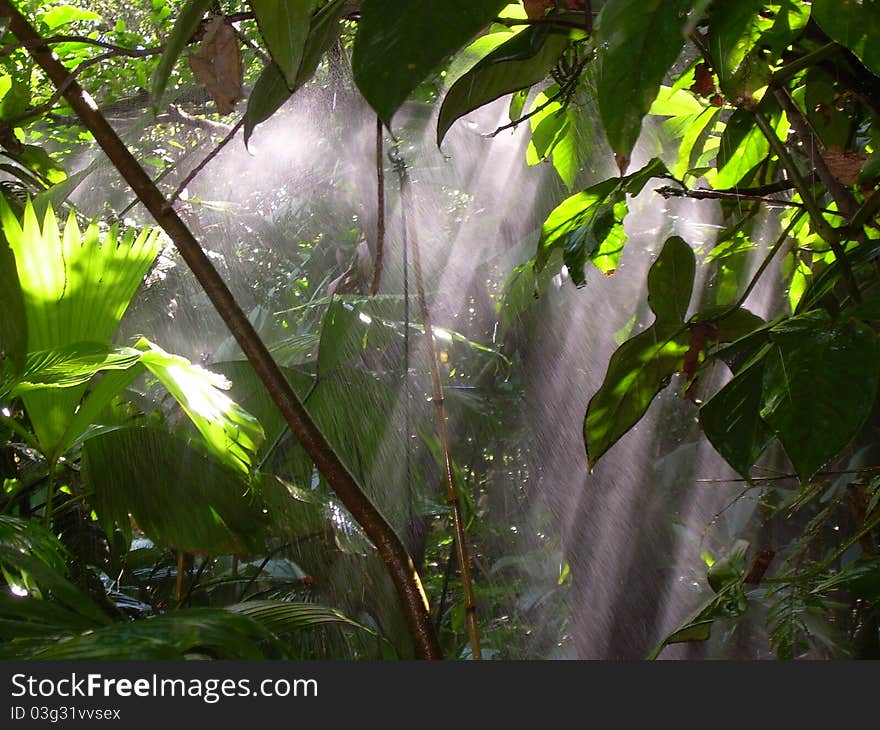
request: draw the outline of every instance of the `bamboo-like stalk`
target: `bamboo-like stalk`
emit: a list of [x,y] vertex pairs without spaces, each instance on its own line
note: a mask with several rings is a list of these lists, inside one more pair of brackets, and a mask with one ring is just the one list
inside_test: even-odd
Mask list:
[[381,119],[377,116],[376,123],[376,164],[377,186],[377,209],[376,244],[373,277],[370,291],[372,296],[379,294],[383,270],[385,230],[385,194],[383,148],[383,139],[384,129]]
[[[434,404],[447,496],[452,515],[454,539],[465,601],[466,621],[473,660],[482,659],[475,599],[463,521],[461,515],[459,492],[453,472],[443,389],[431,318],[424,287],[419,243],[414,231],[411,229],[405,232],[412,249],[412,261],[431,374],[432,388],[432,399]],[[405,210],[411,201],[408,176],[404,172],[401,176],[401,204]]]
[[370,501],[360,485],[337,455],[292,388],[263,342],[197,240],[101,113],[92,99],[75,80],[11,1],[0,0],[0,17],[9,18],[9,27],[57,88],[64,89],[63,95],[113,164],[157,222],[169,236],[244,353],[293,432],[328,483],[376,547],[397,589],[418,656],[425,659],[441,659],[442,655],[431,621],[426,597],[411,558],[400,539],[385,518]]

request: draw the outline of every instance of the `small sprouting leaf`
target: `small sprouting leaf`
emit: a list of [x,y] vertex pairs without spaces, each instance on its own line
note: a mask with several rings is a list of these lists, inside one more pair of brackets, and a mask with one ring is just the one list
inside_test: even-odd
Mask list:
[[196,52],[190,56],[190,64],[195,78],[204,85],[216,105],[219,114],[228,114],[233,111],[242,91],[243,69],[237,35],[231,25],[221,16],[217,16],[208,23],[204,38]]
[[628,160],[640,131],[643,117],[647,114],[667,72],[678,57],[685,42],[683,30],[690,1],[685,0],[610,0],[602,8],[596,23],[599,71],[597,89],[600,114],[610,145],[619,158]]
[[568,34],[550,31],[549,26],[534,26],[514,35],[511,39],[494,49],[453,84],[443,100],[437,124],[437,141],[439,145],[454,122],[466,114],[508,93],[529,87],[545,78],[548,72],[560,57],[568,43]]
[[158,111],[162,107],[163,99],[172,70],[183,50],[197,30],[207,10],[212,4],[213,0],[188,0],[181,9],[170,34],[166,41],[164,50],[154,73],[152,88],[152,103],[154,111]]
[[283,74],[289,88],[294,88],[297,80],[306,40],[309,34],[311,18],[315,8],[316,0],[251,0],[250,4],[253,8],[260,32],[273,60]]
[[853,320],[834,326],[808,315],[800,315],[786,321],[770,330],[771,346],[766,356],[763,377],[763,405],[760,416],[773,430],[781,441],[799,476],[807,480],[840,452],[858,432],[871,412],[877,392],[880,373],[880,338],[868,327]]
[[505,0],[428,0],[417,3],[402,3],[398,0],[364,0],[352,55],[352,64],[355,82],[363,95],[385,124],[389,124],[394,113],[431,71],[465,44],[493,19],[506,4]]

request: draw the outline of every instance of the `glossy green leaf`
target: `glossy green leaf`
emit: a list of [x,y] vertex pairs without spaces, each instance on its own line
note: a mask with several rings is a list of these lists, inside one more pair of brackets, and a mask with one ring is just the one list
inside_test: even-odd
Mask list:
[[468,113],[506,94],[529,87],[543,79],[562,54],[568,43],[568,33],[554,32],[548,26],[533,26],[517,34],[488,54],[451,86],[442,103],[437,124],[437,144],[441,144],[448,130],[456,120]]
[[538,271],[542,269],[555,249],[563,250],[564,261],[574,282],[581,285],[585,283],[584,265],[591,259],[606,273],[614,269],[626,240],[622,224],[627,213],[626,194],[637,195],[652,177],[668,174],[659,160],[654,159],[640,170],[625,177],[606,180],[566,199],[553,210],[544,223],[536,259]]
[[667,239],[661,254],[649,270],[647,281],[649,296],[649,303],[658,323],[667,324],[679,324],[684,321],[691,299],[696,267],[695,256],[690,246],[680,237],[674,236]]
[[332,0],[311,19],[310,32],[305,42],[295,82],[291,86],[275,62],[268,64],[259,76],[249,97],[245,115],[243,133],[245,144],[249,141],[255,127],[270,117],[290,98],[292,94],[313,76],[324,54],[339,37],[340,21],[346,7],[345,0]]
[[876,0],[812,0],[812,17],[822,30],[835,41],[848,48],[876,75],[880,77],[880,49],[876,41],[880,34],[880,2]]
[[356,84],[367,101],[385,123],[389,124],[394,113],[424,79],[448,57],[463,46],[491,21],[507,3],[503,0],[427,0],[417,3],[401,2],[397,0],[364,0],[353,49],[352,64]]
[[84,447],[84,458],[89,481],[94,491],[92,504],[107,534],[113,534],[113,524],[117,523],[125,530],[131,518],[155,542],[173,546],[181,551],[219,554],[256,552],[261,549],[267,523],[261,504],[248,490],[248,483],[238,474],[189,446],[179,437],[162,430],[129,427],[101,434],[87,440]]
[[5,239],[0,236],[0,360],[4,357],[9,358],[15,371],[21,371],[24,367],[27,354],[27,322],[24,301],[16,267],[15,257]]
[[770,331],[771,347],[766,357],[763,378],[763,404],[761,416],[778,436],[801,479],[807,480],[832,459],[855,437],[873,408],[880,374],[880,341],[871,328],[851,320],[838,326],[804,315],[787,321]]
[[34,145],[22,145],[20,149],[11,155],[14,160],[29,170],[35,173],[50,186],[62,182],[67,178],[67,174],[63,166],[53,159],[44,148]]
[[837,590],[846,590],[862,598],[875,602],[880,596],[880,558],[874,558],[864,558],[849,564],[837,574],[819,583],[814,589],[814,593],[822,594]]
[[275,635],[281,636],[316,627],[330,625],[341,625],[350,627],[374,636],[376,632],[360,623],[348,617],[339,610],[317,604],[258,600],[254,600],[227,606],[225,610],[249,617]]
[[306,41],[309,34],[312,15],[315,9],[316,0],[250,0],[260,32],[273,60],[283,75],[290,90],[296,86]]
[[153,75],[151,91],[153,111],[158,112],[162,107],[165,93],[171,73],[179,57],[197,30],[205,14],[212,5],[212,0],[187,0],[180,10],[171,32],[165,42],[164,49]]
[[718,189],[729,189],[744,181],[749,173],[769,155],[769,142],[755,123],[752,113],[739,108],[730,118],[721,137],[717,160],[718,173],[715,179],[714,186]]
[[48,388],[69,388],[88,382],[96,373],[106,370],[125,370],[139,362],[141,353],[133,348],[117,347],[99,343],[85,342],[77,342],[63,347],[29,353],[24,370],[13,388],[13,392],[17,394]]
[[597,86],[599,110],[609,143],[617,155],[628,159],[640,132],[643,117],[647,114],[657,95],[664,77],[678,57],[685,41],[683,30],[690,1],[683,0],[607,0],[598,17],[595,30],[598,52],[599,72]]

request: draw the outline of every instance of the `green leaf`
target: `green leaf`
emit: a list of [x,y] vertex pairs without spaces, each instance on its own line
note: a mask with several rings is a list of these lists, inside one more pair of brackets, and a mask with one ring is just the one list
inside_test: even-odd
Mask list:
[[87,477],[94,492],[92,504],[107,534],[112,534],[115,522],[125,531],[131,518],[155,542],[173,546],[181,551],[220,554],[257,552],[262,548],[267,522],[260,502],[248,492],[247,482],[237,473],[192,448],[180,438],[164,430],[128,427],[104,433],[85,440],[84,459]]
[[162,108],[164,96],[171,73],[179,57],[198,28],[206,12],[212,4],[213,0],[188,0],[180,10],[171,32],[166,40],[164,50],[153,75],[151,94],[153,110],[157,113]]
[[725,189],[732,188],[745,180],[747,175],[769,155],[769,142],[755,123],[752,113],[743,109],[738,109],[729,119],[722,135],[716,164],[718,172],[713,185],[717,189]]
[[12,363],[15,371],[20,372],[24,367],[27,354],[27,323],[23,295],[16,268],[15,257],[4,236],[0,241],[0,358],[7,357]]
[[291,86],[276,63],[270,63],[265,67],[256,82],[248,100],[243,133],[245,144],[247,144],[256,126],[270,117],[303,85],[313,76],[324,54],[338,38],[341,19],[346,7],[345,0],[332,0],[312,18],[309,34],[305,42],[295,81]]
[[762,417],[778,436],[801,479],[807,480],[839,453],[857,434],[872,410],[877,393],[880,362],[880,339],[869,327],[854,321],[835,326],[809,315],[800,315],[784,322],[770,331],[771,347],[765,358]]
[[685,327],[661,327],[655,324],[626,342],[612,356],[602,385],[590,401],[584,423],[584,436],[590,469],[594,466],[600,457],[624,435],[643,416],[654,397],[667,385],[672,375],[682,369],[684,356],[690,345],[690,336]]
[[10,155],[15,161],[36,174],[50,185],[58,184],[67,178],[66,172],[60,164],[53,160],[44,148],[33,145],[22,145],[20,150]]
[[203,437],[209,449],[227,466],[244,474],[248,473],[252,457],[265,437],[262,427],[257,420],[222,391],[230,388],[230,383],[222,376],[204,369],[179,356],[170,354],[142,337],[135,346],[141,353],[141,363],[162,383],[184,410]]
[[41,650],[34,652],[31,658],[63,660],[108,660],[112,659],[143,660],[183,660],[190,653],[222,659],[252,660],[284,657],[284,649],[268,630],[252,619],[239,613],[213,608],[193,608],[133,622],[120,623],[59,641],[48,642]]
[[79,342],[56,348],[29,353],[25,368],[12,391],[17,394],[48,388],[68,388],[85,383],[97,373],[104,370],[126,370],[140,361],[141,353],[133,348],[117,347],[99,343]]
[[674,236],[667,239],[661,254],[649,270],[648,277],[649,304],[656,317],[657,323],[667,324],[678,324],[684,321],[691,298],[696,266],[694,253],[690,246],[679,237]]
[[739,474],[748,479],[751,467],[773,439],[773,432],[760,416],[763,388],[763,362],[759,360],[741,371],[701,407],[699,419],[702,430],[714,447]]
[[597,19],[595,35],[598,51],[599,74],[597,88],[600,115],[611,147],[619,156],[628,159],[640,132],[643,117],[647,114],[657,95],[664,77],[678,57],[685,41],[683,30],[690,1],[684,0],[607,0]]
[[352,627],[375,637],[375,631],[352,619],[336,609],[316,604],[276,601],[254,600],[227,606],[226,610],[249,617],[264,627],[274,635],[282,636],[315,627],[329,625],[340,625]]
[[876,0],[812,0],[812,17],[824,32],[835,41],[850,49],[868,69],[880,77],[880,49],[876,41],[880,33],[880,2]]
[[579,285],[585,284],[584,266],[589,258],[605,273],[611,273],[615,268],[626,239],[623,227],[623,221],[628,212],[626,194],[637,195],[651,178],[668,174],[661,161],[653,159],[642,169],[622,178],[613,178],[599,183],[566,199],[551,212],[543,226],[536,261],[538,272],[542,269],[555,249],[563,250],[564,261],[574,282]]
[[54,30],[65,24],[77,21],[102,21],[101,15],[90,10],[76,7],[72,5],[62,4],[51,8],[39,18],[50,30]]
[[842,571],[822,582],[813,589],[813,593],[822,594],[837,590],[844,590],[849,591],[859,597],[874,601],[880,598],[880,558],[862,558],[846,566]]
[[[137,235],[131,229],[120,238],[116,227],[111,228],[102,238],[96,225],[89,226],[83,235],[72,214],[62,234],[51,209],[46,210],[42,228],[30,202],[26,204],[23,219],[19,220],[0,197],[0,218],[4,233],[15,255],[16,265],[24,299],[28,332],[28,350],[35,353],[48,350],[60,351],[81,342],[109,343],[127,307],[161,248],[157,231],[143,230]],[[85,389],[84,383],[77,387],[28,392],[23,396],[23,401],[44,453],[50,456],[57,451]]]
[[394,113],[423,80],[448,57],[463,46],[491,21],[507,3],[503,0],[427,0],[417,3],[404,3],[397,0],[364,0],[352,55],[352,64],[355,82],[363,95],[385,124],[389,124]]
[[746,567],[745,557],[749,547],[749,542],[738,538],[730,549],[718,560],[711,566],[707,574],[707,580],[710,586],[716,593],[720,593],[724,588],[743,580]]
[[533,26],[517,34],[488,54],[451,86],[442,103],[437,125],[437,142],[439,146],[448,130],[456,120],[468,113],[506,94],[529,87],[543,79],[562,54],[568,43],[568,33],[554,32],[547,26]]
[[296,85],[305,45],[310,29],[310,24],[317,0],[250,0],[260,32],[273,60],[283,75],[289,88],[293,89]]

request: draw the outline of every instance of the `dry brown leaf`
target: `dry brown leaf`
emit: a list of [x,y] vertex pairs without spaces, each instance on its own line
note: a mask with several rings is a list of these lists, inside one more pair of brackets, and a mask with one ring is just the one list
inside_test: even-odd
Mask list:
[[237,39],[234,29],[228,24],[222,16],[216,16],[208,24],[205,31],[204,39],[196,52],[190,56],[190,65],[196,79],[203,84],[214,101],[220,114],[227,114],[233,111],[237,100],[241,97],[243,78],[243,67]]
[[547,8],[547,3],[543,0],[523,0],[524,9],[528,18],[535,19],[543,17]]
[[850,150],[844,150],[838,145],[831,145],[822,154],[823,160],[834,178],[844,185],[851,185],[856,183],[864,163],[867,157]]

